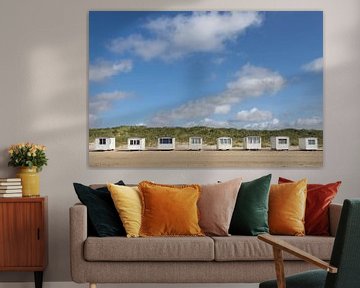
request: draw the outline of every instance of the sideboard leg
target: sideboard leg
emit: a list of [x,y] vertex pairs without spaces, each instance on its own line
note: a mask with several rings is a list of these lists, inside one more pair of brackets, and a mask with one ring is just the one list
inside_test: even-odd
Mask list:
[[35,283],[35,287],[38,288],[42,288],[43,280],[43,271],[35,271],[34,273]]
[[96,288],[96,284],[94,283],[89,283],[89,288]]

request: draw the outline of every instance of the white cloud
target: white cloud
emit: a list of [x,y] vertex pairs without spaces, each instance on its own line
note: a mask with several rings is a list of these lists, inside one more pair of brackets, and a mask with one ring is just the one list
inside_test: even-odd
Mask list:
[[120,73],[124,73],[128,72],[132,70],[132,61],[130,60],[121,60],[123,61],[114,62],[114,63],[107,61],[99,61],[95,64],[94,65],[90,65],[89,70],[89,80],[92,81],[101,81],[107,78],[109,78],[116,75]]
[[243,127],[246,129],[263,130],[279,129],[284,127],[283,126],[279,120],[280,119],[275,118],[268,121],[267,121],[260,122],[247,124]]
[[125,92],[119,91],[114,91],[112,92],[103,92],[89,98],[89,123],[90,127],[92,127],[96,125],[100,118],[100,114],[110,110],[113,106],[116,101],[124,99],[130,97],[130,94]]
[[220,121],[209,118],[206,118],[201,120],[196,122],[197,121],[190,122],[185,125],[187,127],[201,126],[212,127],[218,127],[222,128],[226,127],[230,127],[230,126],[229,122],[225,121]]
[[251,65],[247,64],[240,69],[236,74],[237,78],[233,81],[227,84],[228,90],[234,92],[232,93],[237,93],[254,96],[259,96],[265,93],[265,91],[271,93],[275,93],[279,91],[284,86],[285,82],[284,78],[277,72],[272,71],[266,68]]
[[151,121],[151,125],[158,126],[168,125],[175,121],[191,119],[205,118],[209,117],[217,112],[224,112],[231,107],[231,105],[241,102],[243,99],[253,97],[258,97],[267,93],[275,93],[285,86],[285,80],[279,73],[260,67],[252,66],[248,64],[240,69],[236,76],[235,80],[227,84],[227,89],[218,95],[206,97],[184,103],[184,104],[171,110],[161,111],[156,114]]
[[257,108],[253,108],[250,110],[243,110],[237,113],[236,118],[236,120],[240,121],[249,122],[262,121],[266,121],[272,119],[272,114],[270,111],[258,110]]
[[323,121],[321,117],[317,116],[312,116],[314,117],[304,118],[298,118],[295,122],[295,126],[296,128],[309,129],[322,129]]
[[143,26],[147,34],[151,34],[151,38],[146,38],[139,34],[133,34],[125,38],[123,37],[113,39],[109,45],[110,50],[117,53],[123,53],[130,50],[144,59],[149,60],[158,57],[167,60],[176,59],[188,54],[199,52],[218,52],[223,50],[227,42],[232,41],[245,32],[247,28],[261,25],[263,18],[262,14],[255,12],[213,12],[195,12],[191,14],[179,14],[174,17],[161,17],[151,20]]
[[109,102],[111,101],[118,100],[126,98],[130,96],[130,94],[125,92],[119,91],[114,91],[112,92],[105,92],[97,94],[94,98],[97,100],[95,101],[104,101]]
[[323,71],[323,57],[315,59],[314,60],[310,62],[305,64],[301,67],[304,71],[309,72],[313,72],[318,73]]
[[222,65],[220,64],[224,63],[225,59],[224,57],[218,57],[214,59],[213,60],[212,62],[217,65]]
[[109,48],[112,51],[116,53],[123,53],[127,51],[131,51],[146,60],[149,60],[158,56],[162,56],[166,49],[168,49],[168,43],[164,40],[159,39],[149,40],[144,38],[139,34],[133,34],[126,38],[117,38],[111,41]]
[[214,112],[216,114],[228,114],[230,112],[231,108],[231,106],[226,104],[224,105],[219,105],[215,107]]

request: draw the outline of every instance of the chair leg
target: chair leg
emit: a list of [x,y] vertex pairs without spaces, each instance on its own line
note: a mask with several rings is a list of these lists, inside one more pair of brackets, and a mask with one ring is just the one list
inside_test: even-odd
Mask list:
[[273,250],[275,265],[277,280],[277,287],[280,288],[286,288],[285,276],[284,269],[284,265],[283,261],[282,252],[281,250],[273,246]]
[[89,288],[96,288],[96,283],[89,283]]

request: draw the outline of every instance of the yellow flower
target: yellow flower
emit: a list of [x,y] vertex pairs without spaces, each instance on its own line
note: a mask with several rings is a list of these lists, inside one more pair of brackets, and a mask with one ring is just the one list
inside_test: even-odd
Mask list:
[[37,148],[38,149],[42,151],[45,151],[46,150],[46,146],[42,145],[38,145]]

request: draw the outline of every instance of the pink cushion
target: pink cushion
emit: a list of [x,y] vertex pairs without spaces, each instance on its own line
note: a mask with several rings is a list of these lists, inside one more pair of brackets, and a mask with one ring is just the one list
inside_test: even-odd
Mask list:
[[198,205],[200,216],[199,224],[204,233],[208,235],[229,236],[228,232],[232,215],[235,206],[237,195],[243,178],[237,178],[226,182],[217,184],[201,185],[201,189],[200,198],[198,202]]

